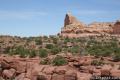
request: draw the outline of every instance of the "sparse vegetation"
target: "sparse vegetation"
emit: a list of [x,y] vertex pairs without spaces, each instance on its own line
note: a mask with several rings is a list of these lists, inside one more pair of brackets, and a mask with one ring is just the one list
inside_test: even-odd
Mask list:
[[40,49],[39,52],[39,56],[42,58],[44,58],[48,56],[48,51],[45,49]]
[[[116,40],[118,39],[113,37],[108,37],[109,39],[104,38],[104,36],[97,37],[93,37],[71,38],[65,37],[67,38],[65,38],[57,36],[53,36],[47,37],[49,36],[44,36],[42,37],[31,37],[27,38],[27,37],[22,38],[18,37],[8,37],[10,38],[10,42],[9,40],[6,44],[4,40],[0,40],[2,41],[0,48],[1,48],[1,53],[4,53],[12,55],[20,55],[21,57],[25,57],[30,56],[28,57],[32,58],[38,55],[42,58],[47,57],[49,55],[55,55],[63,52],[65,53],[69,52],[74,55],[90,55],[88,54],[98,57],[103,57],[112,56],[115,62],[120,60],[119,53],[120,55],[120,41]],[[7,45],[11,45],[12,46],[7,46]]]
[[51,49],[51,53],[54,55],[58,54],[61,50],[59,47],[55,47]]
[[37,52],[35,50],[31,50],[29,54],[29,57],[32,58],[36,56],[37,56]]
[[56,66],[59,66],[67,64],[67,61],[64,57],[60,56],[56,56],[53,60],[52,64]]
[[78,46],[74,46],[70,48],[69,47],[69,52],[73,54],[74,55],[78,53],[80,53],[80,47]]
[[50,49],[54,48],[54,45],[52,44],[47,44],[46,47],[48,49]]

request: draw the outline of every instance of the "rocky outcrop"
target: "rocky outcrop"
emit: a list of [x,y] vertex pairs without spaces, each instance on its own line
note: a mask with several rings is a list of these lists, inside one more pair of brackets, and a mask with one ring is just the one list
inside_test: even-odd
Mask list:
[[120,34],[120,20],[118,20],[114,25],[113,29],[113,33],[116,34]]
[[111,22],[95,22],[88,25],[85,24],[79,21],[73,16],[69,13],[70,14],[66,14],[65,21],[64,22],[64,26],[61,31],[61,35],[67,37],[78,37],[85,36],[83,37],[88,36],[94,36],[104,34],[109,35],[120,34],[120,21],[115,22],[117,23]]
[[[70,13],[66,14],[66,16],[65,16],[65,20],[64,20],[64,27],[63,27],[61,32],[63,35],[67,33],[72,33],[71,35],[74,36],[74,33],[76,33],[76,32],[78,29],[83,29],[86,25],[83,23],[77,20],[75,17],[70,14]],[[73,34],[73,35],[72,34]]]
[[[95,77],[107,76],[106,77],[112,76],[111,77],[119,78],[120,76],[120,72],[119,68],[120,62],[119,64],[113,63],[112,62],[113,66],[112,67],[110,62],[109,64],[107,60],[107,64],[99,65],[97,66],[92,64],[93,60],[101,60],[98,58],[96,58],[92,56],[71,56],[67,54],[62,56],[68,61],[68,64],[66,65],[58,66],[48,65],[44,65],[40,64],[41,59],[36,57],[37,58],[25,58],[13,57],[9,56],[5,57],[0,56],[0,79],[3,78],[5,78],[1,80],[13,79],[14,78],[16,80],[92,80],[93,77],[93,79],[94,80]],[[107,58],[104,58],[104,63],[106,62]]]
[[80,27],[84,27],[83,23],[82,23],[79,21],[73,16],[69,13],[67,13],[65,17],[64,23],[64,27],[67,27],[69,25],[78,25]]

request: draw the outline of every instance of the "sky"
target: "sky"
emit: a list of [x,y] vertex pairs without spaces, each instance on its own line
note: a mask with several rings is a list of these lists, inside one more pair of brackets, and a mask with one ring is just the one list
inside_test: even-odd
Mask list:
[[120,19],[120,0],[0,0],[0,35],[6,35],[17,36],[28,37],[33,36],[50,35],[54,35],[60,32],[62,27],[63,27],[65,15],[67,12],[71,12],[71,14],[75,16],[79,20],[87,24],[94,22],[114,22],[119,19]]

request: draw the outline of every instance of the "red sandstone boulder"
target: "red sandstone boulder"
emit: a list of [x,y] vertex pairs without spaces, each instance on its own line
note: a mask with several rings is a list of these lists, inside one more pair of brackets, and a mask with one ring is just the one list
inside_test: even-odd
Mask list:
[[55,73],[60,74],[65,74],[67,70],[67,67],[65,66],[60,66],[55,69]]
[[92,74],[95,76],[101,76],[101,70],[99,69],[94,69]]
[[14,68],[15,70],[16,68],[16,72],[19,73],[24,73],[26,69],[27,65],[26,62],[21,61],[17,60],[15,61],[12,62],[14,63],[10,63],[10,67]]
[[77,80],[77,75],[76,71],[70,70],[66,72],[65,76],[65,80]]
[[4,61],[0,61],[2,62],[0,63],[2,68],[5,69],[10,68],[10,64]]
[[54,74],[53,73],[52,78],[51,80],[64,80],[64,75]]
[[91,74],[87,73],[83,73],[77,72],[77,80],[90,80],[92,76]]
[[45,74],[53,74],[53,73],[55,69],[55,67],[49,66],[47,67],[45,67],[43,71]]
[[110,76],[110,70],[112,69],[111,65],[103,65],[102,69],[101,70],[101,76]]
[[34,74],[32,74],[33,69],[34,67],[34,63],[30,62],[27,62],[26,67],[26,73],[25,77],[31,79],[32,78]]
[[15,77],[15,80],[24,80],[25,76],[25,73],[23,73],[19,74],[19,75]]
[[120,70],[118,70],[112,69],[110,72],[111,76],[116,77],[120,77]]
[[15,69],[8,69],[10,70],[5,70],[2,72],[3,76],[9,78],[9,79],[13,78],[16,71]]
[[[37,75],[37,78],[35,79],[34,80],[51,80],[51,75],[47,75],[41,72]],[[33,79],[32,80],[33,80]]]

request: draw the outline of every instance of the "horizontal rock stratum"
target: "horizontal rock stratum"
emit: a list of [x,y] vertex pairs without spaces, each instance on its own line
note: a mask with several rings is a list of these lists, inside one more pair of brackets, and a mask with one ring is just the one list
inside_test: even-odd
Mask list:
[[64,22],[64,26],[61,31],[61,36],[68,37],[75,37],[88,36],[92,36],[104,34],[109,35],[119,35],[120,33],[120,21],[119,20],[115,22],[94,22],[88,25],[85,24],[80,21],[79,21],[73,16],[69,13],[67,14],[66,14]]

